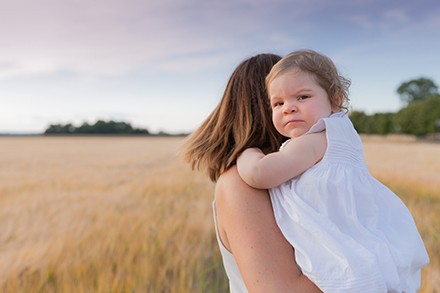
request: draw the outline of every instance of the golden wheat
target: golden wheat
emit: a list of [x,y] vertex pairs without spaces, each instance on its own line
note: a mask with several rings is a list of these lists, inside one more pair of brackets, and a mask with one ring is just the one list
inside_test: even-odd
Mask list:
[[[213,185],[203,174],[192,172],[175,155],[182,138],[100,137],[1,137],[0,142],[0,286],[1,292],[227,292],[227,284],[217,246],[212,219],[211,204],[213,197]],[[398,193],[413,213],[431,258],[431,264],[423,270],[422,292],[440,292],[440,239],[440,206],[439,201],[440,145],[408,142],[400,143],[364,139],[366,158],[372,173]]]
[[211,219],[212,184],[191,172],[177,160],[175,153],[180,139],[168,138],[22,138],[0,138],[1,154],[0,221],[0,286],[2,292],[213,292],[218,288],[226,288],[225,278],[219,256],[215,254],[216,242]]
[[365,157],[371,173],[398,194],[412,213],[426,246],[430,259],[430,264],[422,270],[422,287],[420,292],[440,292],[440,143],[424,143],[418,142],[414,139],[388,139],[364,136],[363,138]]

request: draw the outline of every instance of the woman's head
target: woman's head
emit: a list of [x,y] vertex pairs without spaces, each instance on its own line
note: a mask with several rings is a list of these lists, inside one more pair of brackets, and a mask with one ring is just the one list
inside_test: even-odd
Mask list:
[[268,151],[273,151],[277,150],[283,138],[276,130],[272,123],[270,106],[265,85],[265,78],[275,63],[279,61],[282,57],[272,54],[260,54],[245,60],[237,66],[229,79],[221,101],[201,126],[189,136],[183,146],[184,150],[184,160],[191,164],[192,169],[206,169],[212,181],[216,181],[223,172],[236,163],[237,156],[247,147],[258,147]]
[[266,85],[269,85],[273,80],[279,76],[292,71],[297,71],[310,74],[314,77],[315,81],[325,90],[332,106],[341,110],[343,109],[348,110],[347,106],[349,101],[348,95],[348,91],[350,84],[349,80],[340,75],[336,67],[331,59],[319,53],[312,50],[299,50],[290,53],[281,59],[272,69],[266,78]]

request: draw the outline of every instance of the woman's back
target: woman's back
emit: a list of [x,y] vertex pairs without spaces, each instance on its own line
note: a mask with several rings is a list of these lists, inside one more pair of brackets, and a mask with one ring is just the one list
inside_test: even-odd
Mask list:
[[218,231],[217,221],[217,217],[215,201],[214,199],[212,207],[213,209],[214,222],[216,233],[217,240],[222,258],[224,267],[229,281],[229,287],[231,293],[247,293],[248,291],[246,287],[234,257],[230,251],[224,246]]

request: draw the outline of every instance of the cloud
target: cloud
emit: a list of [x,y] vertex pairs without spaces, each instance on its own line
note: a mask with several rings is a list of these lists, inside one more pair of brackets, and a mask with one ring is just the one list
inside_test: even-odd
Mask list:
[[440,9],[438,8],[436,9],[434,9],[429,12],[426,17],[426,23],[429,28],[440,29]]
[[[375,0],[337,1],[314,0],[310,1],[266,0],[217,1],[181,0],[146,1],[140,0],[79,0],[75,1],[39,0],[18,0],[2,3],[0,9],[0,34],[2,38],[0,49],[0,78],[32,74],[50,74],[56,72],[74,72],[93,75],[122,75],[130,72],[143,70],[181,72],[189,69],[194,72],[223,66],[229,60],[236,60],[241,56],[250,54],[249,48],[253,48],[254,53],[264,51],[289,51],[307,44],[306,33],[311,35],[317,27],[330,30],[334,20],[348,18],[347,25],[353,24],[366,30],[396,27],[411,23],[413,16],[408,4],[398,6]],[[439,24],[436,15],[429,18],[432,25]]]
[[385,21],[397,24],[405,23],[409,21],[409,18],[406,11],[402,9],[390,9],[392,10],[388,10],[383,13],[383,18]]
[[[256,50],[273,48],[278,45],[285,46],[293,43],[279,39],[266,40],[273,30],[283,33],[277,26],[287,27],[294,21],[299,21],[326,2],[322,0],[308,1],[290,1],[284,0],[272,1],[266,0],[252,1],[248,0],[236,1],[228,0],[222,1],[174,0],[152,1],[130,0],[84,0],[70,1],[42,0],[38,1],[26,0],[18,0],[0,4],[0,33],[2,37],[2,46],[0,46],[0,64],[11,64],[11,66],[0,66],[0,77],[33,74],[48,74],[59,71],[65,71],[103,75],[117,75],[146,68],[150,70],[179,70],[179,64],[186,66],[191,59],[197,64],[192,70],[204,69],[208,66],[221,65],[225,57],[224,51],[228,57],[246,53],[252,46]],[[200,57],[183,58],[206,53],[210,53]],[[287,35],[285,39],[293,38]]]
[[183,6],[183,1],[153,1],[80,1],[72,2],[48,0],[44,1],[20,1],[9,3],[0,10],[0,30],[3,44],[0,48],[0,64],[11,64],[15,66],[0,66],[0,76],[23,74],[48,73],[61,70],[84,72],[95,74],[119,74],[148,65],[153,68],[160,66],[161,62],[177,55],[195,53],[206,50],[223,49],[228,46],[227,38],[223,39],[206,33],[206,29],[197,27],[199,18],[188,19],[194,12],[178,11],[174,5]]

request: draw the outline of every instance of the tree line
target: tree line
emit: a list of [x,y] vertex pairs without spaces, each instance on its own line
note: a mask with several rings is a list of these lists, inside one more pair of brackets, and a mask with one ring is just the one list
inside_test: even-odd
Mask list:
[[132,127],[131,123],[109,120],[111,121],[98,120],[96,123],[92,124],[85,122],[81,125],[77,127],[70,123],[64,124],[52,124],[46,129],[44,133],[45,135],[68,134],[87,134],[104,135],[108,134],[119,135],[152,135],[147,129],[137,128]]
[[397,88],[397,92],[405,106],[396,112],[378,113],[368,115],[361,111],[350,111],[350,118],[359,133],[372,134],[392,134],[397,133],[424,136],[437,133],[440,133],[440,96],[438,91],[438,87],[431,79],[425,78],[418,78],[403,83]]

